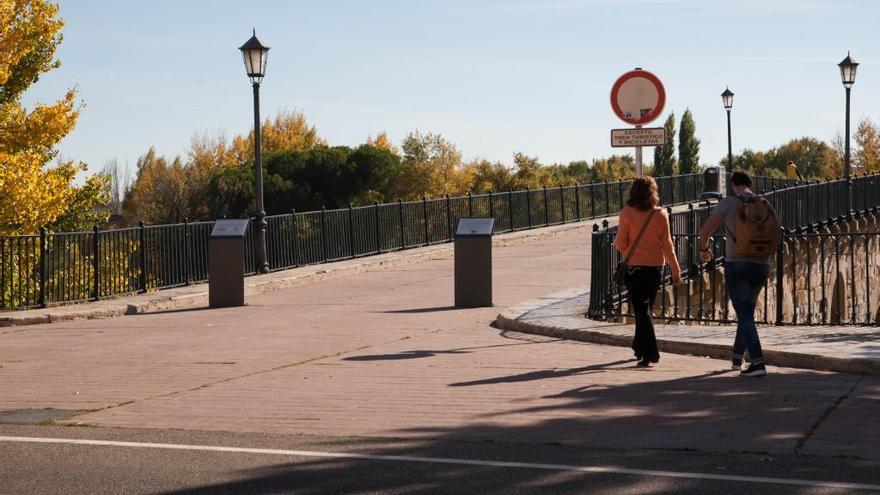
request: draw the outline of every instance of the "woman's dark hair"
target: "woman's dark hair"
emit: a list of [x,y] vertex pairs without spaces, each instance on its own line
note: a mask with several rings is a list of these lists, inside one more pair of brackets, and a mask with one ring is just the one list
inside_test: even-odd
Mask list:
[[735,171],[731,176],[730,180],[733,185],[744,186],[751,188],[752,186],[752,181],[749,175],[742,171]]
[[643,211],[649,210],[659,205],[659,195],[656,183],[652,177],[643,177],[634,179],[629,191],[629,198],[626,203],[627,205]]

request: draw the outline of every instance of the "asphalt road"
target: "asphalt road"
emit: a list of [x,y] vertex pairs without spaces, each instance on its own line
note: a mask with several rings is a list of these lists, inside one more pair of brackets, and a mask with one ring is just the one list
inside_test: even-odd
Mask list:
[[[814,482],[838,482],[872,484],[880,491],[880,462],[849,458],[740,452],[714,452],[630,449],[625,451],[556,445],[492,442],[444,442],[365,438],[352,438],[204,432],[5,425],[0,430],[0,492],[6,494],[333,494],[526,493],[530,494],[585,493],[630,494],[665,493],[796,494],[869,493],[873,491],[821,486]],[[9,437],[29,438],[78,439],[136,443],[128,446],[89,445],[9,441]],[[195,450],[199,446],[275,450],[235,452]],[[578,472],[573,467],[612,468],[615,472]],[[710,479],[717,476],[753,478],[748,480]],[[353,454],[361,457],[332,458],[333,453]],[[491,465],[500,461],[524,465]],[[649,474],[625,470],[662,471]],[[761,478],[780,478],[776,483]]]

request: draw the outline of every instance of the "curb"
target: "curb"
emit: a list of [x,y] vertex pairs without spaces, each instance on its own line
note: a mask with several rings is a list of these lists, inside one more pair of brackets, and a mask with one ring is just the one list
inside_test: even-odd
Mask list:
[[[505,310],[496,317],[496,326],[501,329],[562,339],[629,348],[632,341],[631,337],[601,332],[601,326],[594,330],[575,329],[524,321],[520,319],[533,309],[547,305],[547,300],[558,300],[561,295],[571,295],[571,290],[539,299],[527,301]],[[764,348],[764,356],[767,364],[780,367],[870,375],[880,375],[880,361],[861,358],[843,358],[808,354]],[[658,350],[666,353],[706,357],[723,360],[729,360],[731,351],[729,346],[725,345],[696,342],[679,341],[657,338]]]
[[[101,319],[174,310],[208,303],[208,285],[203,282],[188,286],[80,304],[70,304],[46,308],[0,313],[0,328],[43,324],[84,319]],[[453,258],[453,242],[444,243],[327,263],[287,269],[265,275],[245,277],[245,293],[246,297],[371,271],[377,271],[435,260]],[[502,247],[535,241],[576,230],[590,231],[594,219],[553,226],[496,235],[493,239],[493,247]]]

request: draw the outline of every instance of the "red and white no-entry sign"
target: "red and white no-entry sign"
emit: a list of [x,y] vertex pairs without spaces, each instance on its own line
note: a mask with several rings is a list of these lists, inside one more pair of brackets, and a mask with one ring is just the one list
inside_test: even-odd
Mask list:
[[610,98],[612,108],[617,116],[622,120],[630,124],[638,126],[648,123],[659,117],[664,108],[666,98],[664,86],[655,75],[647,71],[637,69],[626,73],[619,77],[612,87]]

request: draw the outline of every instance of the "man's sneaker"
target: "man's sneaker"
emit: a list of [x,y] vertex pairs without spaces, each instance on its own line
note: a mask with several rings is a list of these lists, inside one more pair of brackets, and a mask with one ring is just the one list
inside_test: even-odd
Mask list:
[[734,370],[741,370],[743,361],[741,357],[732,357],[731,360],[731,369]]
[[759,363],[757,364],[751,364],[744,370],[740,374],[740,376],[757,377],[766,376],[766,369],[764,363]]

